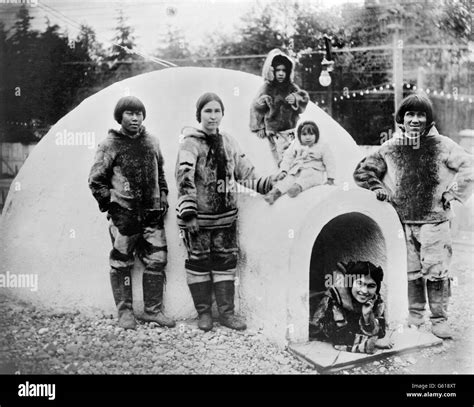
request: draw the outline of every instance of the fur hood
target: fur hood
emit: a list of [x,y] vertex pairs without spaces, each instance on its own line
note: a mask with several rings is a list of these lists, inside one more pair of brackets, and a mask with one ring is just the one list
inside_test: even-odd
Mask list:
[[[185,126],[181,131],[181,137],[184,138],[190,137],[200,139],[204,141],[206,140],[207,136],[203,131],[197,128],[190,126]],[[219,133],[222,134],[222,133],[219,129]]]
[[145,135],[149,135],[146,130],[145,126],[141,125],[137,133],[133,135],[128,135],[122,132],[120,128],[119,130],[113,129],[109,129],[108,133],[113,136],[120,138],[127,137],[131,139],[136,139],[140,137]]
[[279,49],[276,48],[269,52],[263,66],[262,72],[262,76],[265,81],[270,82],[274,81],[274,70],[272,66],[272,62],[275,57],[279,55],[283,56],[290,62],[291,66],[291,70],[289,76],[289,82],[293,83],[294,79],[295,63],[292,58],[285,54]]

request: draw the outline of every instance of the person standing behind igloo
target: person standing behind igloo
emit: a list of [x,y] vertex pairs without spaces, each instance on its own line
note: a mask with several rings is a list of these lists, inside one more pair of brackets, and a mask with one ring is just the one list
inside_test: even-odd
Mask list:
[[236,228],[237,210],[235,191],[235,181],[251,188],[261,194],[267,193],[272,187],[272,177],[257,177],[253,166],[232,137],[218,129],[224,113],[224,105],[219,96],[213,93],[205,93],[196,102],[196,116],[201,128],[187,127],[183,128],[176,167],[176,179],[178,192],[177,211],[178,222],[189,255],[185,262],[187,281],[199,318],[198,327],[205,331],[211,330],[213,326],[211,311],[213,287],[219,314],[219,322],[223,325],[236,330],[246,329],[246,324],[234,314],[234,299],[235,291],[234,282],[237,263],[238,245]]
[[108,212],[107,216],[110,221],[109,230],[113,247],[110,253],[110,276],[114,299],[118,310],[119,326],[125,329],[136,329],[136,322],[133,311],[131,276],[135,252],[144,264],[143,283],[144,314],[138,317],[147,322],[155,322],[162,326],[175,327],[175,321],[165,316],[162,311],[163,288],[165,279],[165,267],[167,263],[167,246],[163,220],[168,208],[167,196],[168,188],[163,168],[164,160],[157,140],[148,133],[142,123],[146,116],[145,106],[137,97],[127,96],[120,99],[115,106],[114,118],[121,126],[120,131],[110,130],[107,138],[99,145],[89,177],[89,186],[101,212]]
[[263,65],[262,74],[265,83],[259,90],[251,106],[250,113],[250,130],[255,133],[261,138],[268,138],[277,166],[282,161],[284,152],[295,138],[295,128],[300,116],[305,110],[309,100],[309,96],[307,92],[299,88],[294,82],[294,76],[295,64],[291,58],[278,49],[273,49],[268,55]]
[[425,285],[431,313],[432,333],[443,339],[453,337],[447,322],[450,291],[449,265],[452,254],[450,227],[451,212],[450,203],[453,199],[463,202],[471,195],[474,180],[473,165],[473,157],[451,139],[440,135],[434,125],[432,104],[425,95],[412,94],[403,100],[396,114],[396,120],[403,133],[387,141],[375,152],[361,161],[355,169],[354,178],[358,185],[375,192],[377,199],[389,201],[395,208],[403,225],[407,244],[408,278],[409,325],[420,326],[424,323],[424,314],[426,302]]

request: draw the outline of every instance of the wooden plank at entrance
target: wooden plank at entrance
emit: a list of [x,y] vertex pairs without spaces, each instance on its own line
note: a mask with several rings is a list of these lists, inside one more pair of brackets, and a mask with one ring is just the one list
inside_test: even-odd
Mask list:
[[401,354],[423,348],[441,345],[443,341],[432,334],[428,332],[420,331],[414,328],[406,328],[402,332],[394,331],[392,335],[394,345],[393,349],[379,350],[374,354],[367,354],[346,352],[337,350],[329,343],[314,341],[303,343],[297,343],[289,345],[289,350],[297,356],[314,365],[317,370],[322,373],[330,373],[345,368],[349,368],[368,363],[380,359],[397,354]]

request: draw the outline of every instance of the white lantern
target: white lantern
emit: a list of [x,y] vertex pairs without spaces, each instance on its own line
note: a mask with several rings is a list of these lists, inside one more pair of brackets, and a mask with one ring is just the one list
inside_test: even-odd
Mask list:
[[323,86],[326,87],[330,85],[332,81],[331,78],[331,77],[327,70],[323,69],[321,72],[319,79],[319,83]]

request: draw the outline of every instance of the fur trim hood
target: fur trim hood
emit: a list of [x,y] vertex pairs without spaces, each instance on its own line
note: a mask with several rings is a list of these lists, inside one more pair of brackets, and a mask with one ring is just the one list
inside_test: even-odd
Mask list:
[[[180,136],[180,140],[183,140],[187,138],[194,138],[203,141],[207,141],[210,136],[210,135],[206,134],[203,130],[196,128],[192,126],[186,126],[182,128]],[[219,134],[225,139],[229,140],[229,136],[227,132],[218,129],[218,134]]]
[[194,127],[190,126],[185,126],[181,131],[181,137],[184,138],[188,137],[192,137],[204,140],[206,140],[206,134],[202,131]]
[[292,83],[294,82],[295,63],[292,58],[285,54],[279,49],[275,48],[268,54],[264,63],[262,71],[262,76],[265,81],[270,82],[274,81],[274,70],[272,66],[272,62],[275,57],[279,55],[285,57],[289,62],[291,66],[291,71],[289,75],[289,82]]
[[146,130],[145,126],[141,125],[137,133],[133,135],[126,134],[121,131],[121,129],[117,130],[118,129],[109,129],[108,134],[110,134],[116,137],[120,138],[127,137],[131,139],[136,139],[145,135],[149,135]]

